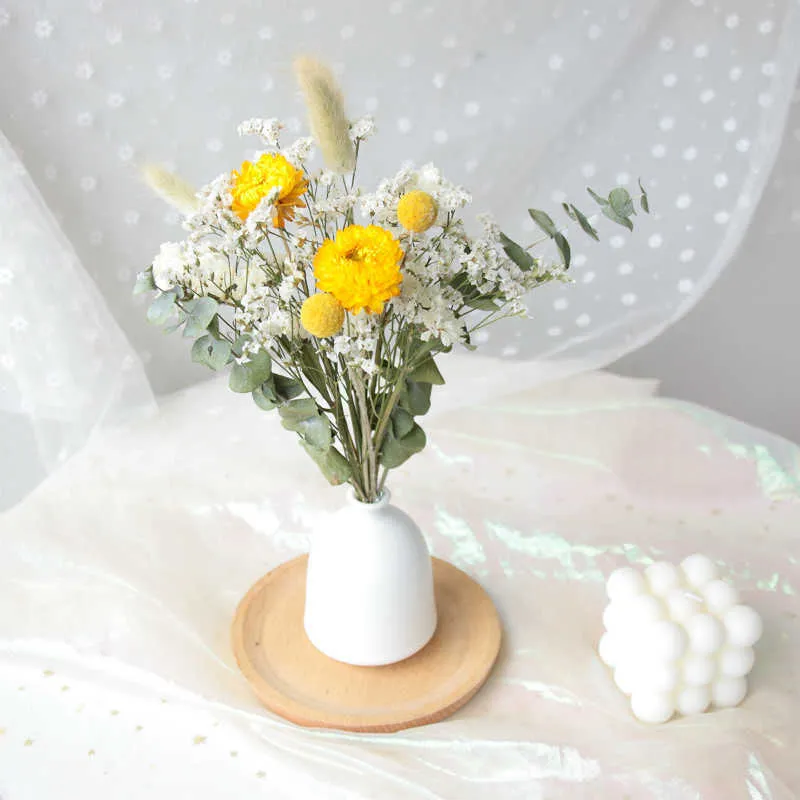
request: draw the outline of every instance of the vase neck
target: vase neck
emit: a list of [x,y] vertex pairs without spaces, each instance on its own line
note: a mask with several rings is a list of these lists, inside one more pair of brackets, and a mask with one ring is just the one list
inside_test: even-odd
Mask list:
[[377,511],[389,505],[391,497],[390,491],[386,488],[382,489],[380,494],[376,501],[369,503],[361,501],[355,496],[355,491],[351,488],[348,493],[348,503],[366,511]]

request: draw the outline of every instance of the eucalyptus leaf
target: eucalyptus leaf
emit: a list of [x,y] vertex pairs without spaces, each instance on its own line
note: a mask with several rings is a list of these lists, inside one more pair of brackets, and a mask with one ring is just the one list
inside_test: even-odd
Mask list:
[[504,251],[509,258],[521,269],[526,271],[531,269],[535,262],[533,257],[522,247],[511,239],[506,234],[500,233],[500,241]]
[[570,206],[570,204],[566,202],[561,203],[562,208],[567,215],[571,219],[576,220],[577,218],[575,214],[574,206]]
[[392,432],[396,438],[402,438],[406,435],[411,432],[415,424],[412,414],[400,406],[396,406],[391,415],[391,420]]
[[406,380],[403,391],[401,393],[399,405],[413,415],[417,416],[426,414],[430,410],[432,386],[430,383],[419,383],[412,381]]
[[256,405],[263,410],[268,411],[274,410],[279,404],[275,395],[274,388],[270,380],[253,390],[251,394]]
[[293,399],[304,393],[305,389],[302,383],[292,378],[277,374],[273,374],[272,381],[278,402],[284,403]]
[[592,198],[601,206],[601,208],[606,206],[610,203],[607,199],[602,197],[589,187],[587,187],[587,191]]
[[176,290],[171,290],[162,293],[156,297],[149,307],[146,315],[149,322],[158,325],[162,325],[166,323],[177,310],[176,303]]
[[408,380],[421,383],[425,383],[437,385],[443,385],[445,381],[438,368],[432,356],[429,356],[407,376]]
[[564,262],[565,268],[569,268],[571,259],[571,253],[570,246],[566,238],[560,233],[556,233],[553,239],[558,248]]
[[471,298],[465,298],[466,305],[476,310],[491,311],[497,310],[501,307],[499,303],[491,297],[483,295],[481,295]]
[[551,217],[543,211],[536,209],[528,209],[529,214],[537,226],[546,234],[551,238],[555,236],[558,231],[557,227]]
[[631,231],[633,230],[633,224],[629,218],[621,216],[614,211],[610,204],[608,204],[602,207],[602,212],[607,218]]
[[146,293],[157,289],[153,276],[152,267],[150,267],[138,274],[133,290],[133,294],[136,295]]
[[627,190],[621,187],[617,187],[610,192],[609,197],[609,204],[616,214],[621,217],[626,218],[636,213],[631,197]]
[[300,398],[281,405],[279,412],[282,420],[287,421],[293,424],[319,415],[319,410],[315,401],[311,398]]
[[242,363],[235,363],[231,371],[229,382],[229,387],[232,391],[240,393],[251,392],[270,378],[271,374],[271,358],[266,350],[261,349],[256,353],[249,356],[249,361]]
[[410,432],[402,438],[395,437],[391,429],[387,430],[387,435],[381,448],[380,459],[382,465],[389,470],[401,465],[413,455],[423,450],[426,444],[426,436],[422,428],[415,423]]
[[207,330],[216,317],[219,305],[215,300],[209,297],[199,297],[191,300],[184,304],[184,308],[188,315],[188,320],[184,332],[184,336],[188,338],[193,338],[202,334]]
[[641,192],[640,203],[642,210],[646,213],[650,214],[649,199],[646,191],[642,183],[640,178],[638,181],[638,185]]
[[282,418],[282,424],[284,428],[297,432],[310,447],[323,452],[330,448],[332,444],[332,433],[330,424],[327,418],[320,414],[304,419]]
[[331,447],[325,451],[318,450],[301,439],[300,443],[318,466],[325,478],[334,486],[346,483],[352,475],[350,464],[336,448]]
[[578,208],[573,205],[571,207],[578,222],[583,231],[595,240],[599,242],[599,237],[598,233],[589,220]]
[[222,369],[228,362],[231,356],[231,345],[228,341],[216,339],[209,335],[206,335],[196,340],[192,346],[191,355],[192,361],[202,364],[214,370]]
[[178,308],[177,315],[170,320],[162,329],[164,333],[172,333],[181,327],[186,321],[188,316],[182,309]]

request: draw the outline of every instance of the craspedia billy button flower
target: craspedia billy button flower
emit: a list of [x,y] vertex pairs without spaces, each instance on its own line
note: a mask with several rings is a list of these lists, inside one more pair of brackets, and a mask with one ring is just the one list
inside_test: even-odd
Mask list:
[[398,222],[407,230],[416,233],[420,233],[430,228],[436,221],[438,210],[436,202],[432,196],[423,190],[413,190],[403,195],[398,202],[397,211]]
[[344,309],[340,302],[331,294],[319,293],[306,298],[301,308],[300,320],[303,327],[308,333],[318,338],[325,338],[333,336],[341,330],[344,322]]

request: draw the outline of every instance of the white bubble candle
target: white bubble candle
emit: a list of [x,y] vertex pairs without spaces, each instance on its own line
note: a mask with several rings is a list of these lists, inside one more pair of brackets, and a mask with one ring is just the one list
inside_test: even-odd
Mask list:
[[641,572],[631,567],[616,569],[607,580],[607,593],[610,601],[603,614],[605,630],[598,647],[599,658],[612,670],[615,683],[630,698],[632,713],[643,722],[664,723],[677,713],[685,716],[703,713],[711,707],[728,708],[740,704],[748,692],[746,678],[756,660],[753,647],[762,634],[762,620],[755,610],[741,603],[736,589],[720,578],[716,565],[707,556],[696,554],[688,557],[678,566],[665,562],[654,563]]

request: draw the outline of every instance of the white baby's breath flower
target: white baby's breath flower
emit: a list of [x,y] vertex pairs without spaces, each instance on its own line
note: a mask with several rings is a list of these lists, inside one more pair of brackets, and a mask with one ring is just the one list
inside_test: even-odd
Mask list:
[[382,181],[375,192],[363,195],[360,200],[361,212],[377,224],[392,226],[398,226],[396,207],[402,195],[413,190],[421,190],[431,195],[436,202],[438,210],[437,224],[444,224],[449,214],[471,203],[471,195],[464,189],[444,179],[437,167],[430,163],[418,169],[414,169],[411,165],[404,165],[393,178]]
[[179,283],[186,269],[187,260],[183,243],[166,242],[161,245],[160,250],[153,261],[153,279],[156,287],[163,291],[167,291]]
[[350,128],[350,138],[354,141],[364,141],[375,133],[375,122],[372,115],[366,115],[351,123]]
[[253,118],[244,121],[238,126],[237,130],[240,136],[249,135],[258,135],[269,147],[277,147],[279,143],[279,135],[284,126],[278,119],[272,118],[267,119]]
[[327,187],[333,185],[338,176],[337,174],[327,169],[324,169],[320,171],[318,178],[320,185]]
[[288,148],[282,153],[290,163],[297,167],[302,167],[302,165],[310,156],[313,150],[314,140],[310,137],[304,137],[297,140]]
[[271,226],[276,214],[276,204],[279,194],[279,188],[274,188],[261,199],[259,203],[248,215],[243,227],[245,238],[245,244],[253,249],[257,248],[264,235],[260,229],[264,225]]
[[286,275],[281,281],[278,288],[278,294],[281,300],[286,303],[289,303],[296,293],[298,280],[292,275]]

